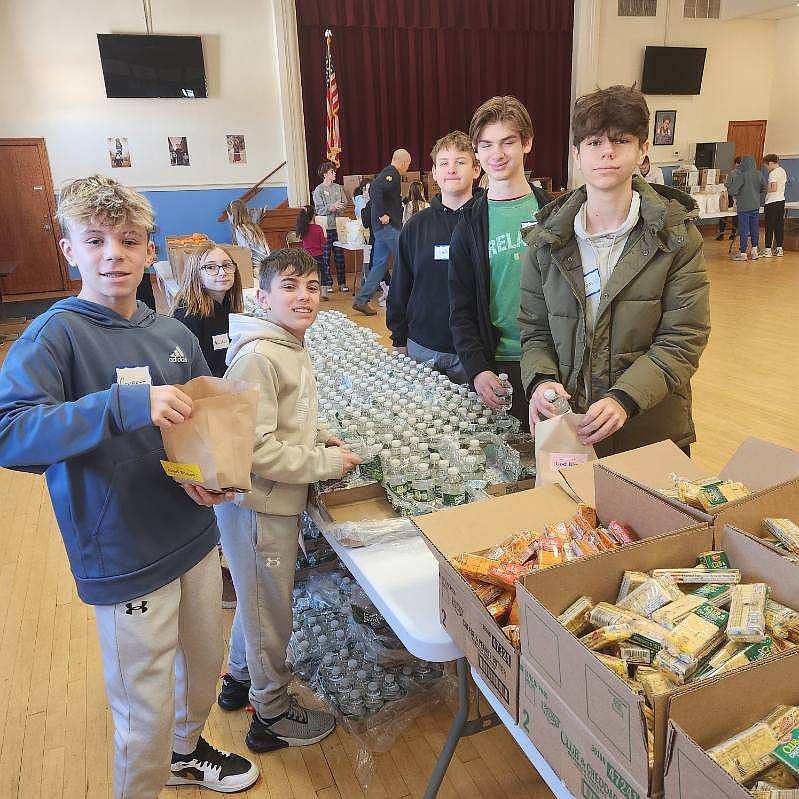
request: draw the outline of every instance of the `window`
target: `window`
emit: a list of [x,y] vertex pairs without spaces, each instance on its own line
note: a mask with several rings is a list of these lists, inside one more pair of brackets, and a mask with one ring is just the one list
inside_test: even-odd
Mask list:
[[684,18],[701,19],[720,19],[720,12],[721,0],[685,0],[684,5]]
[[657,0],[618,0],[618,16],[631,17],[657,17]]

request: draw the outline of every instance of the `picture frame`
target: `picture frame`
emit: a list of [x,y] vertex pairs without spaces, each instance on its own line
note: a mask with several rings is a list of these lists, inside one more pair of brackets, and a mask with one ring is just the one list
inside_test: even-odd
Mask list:
[[127,137],[116,137],[107,137],[107,149],[110,161],[111,168],[130,168],[132,165],[130,151]]
[[170,160],[170,166],[190,166],[190,160],[187,137],[183,136],[170,136],[168,139],[168,144]]
[[675,139],[676,117],[676,110],[658,110],[655,114],[653,137],[652,142],[653,146],[673,146]]

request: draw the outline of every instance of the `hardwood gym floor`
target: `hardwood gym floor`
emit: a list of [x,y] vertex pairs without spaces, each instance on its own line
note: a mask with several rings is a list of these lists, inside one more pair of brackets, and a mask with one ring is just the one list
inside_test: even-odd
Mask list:
[[[101,666],[91,609],[78,601],[42,479],[0,469],[0,798],[8,799],[105,799],[110,796],[112,726],[103,691]],[[796,414],[799,379],[797,375],[797,308],[799,304],[799,253],[753,263],[730,263],[726,244],[710,240],[705,245],[712,286],[713,333],[694,384],[698,440],[693,455],[712,472],[719,470],[745,436],[758,436],[799,449]],[[253,799],[358,799],[365,796],[354,775],[356,748],[349,735],[339,731],[320,744],[259,757],[263,777],[250,791],[239,795]],[[539,799],[552,796],[506,732],[500,728],[461,741],[440,797]],[[390,752],[376,757],[377,770],[367,793],[368,798],[421,796],[436,755],[442,745],[452,712],[441,706],[410,724]],[[249,720],[244,712],[227,714],[214,707],[207,737],[222,748],[244,752],[243,735]],[[192,788],[162,790],[161,798],[203,799],[217,794]],[[383,314],[368,320],[358,315],[358,321],[385,333]],[[351,295],[338,295],[327,305],[349,311]],[[226,610],[228,628],[233,613]]]

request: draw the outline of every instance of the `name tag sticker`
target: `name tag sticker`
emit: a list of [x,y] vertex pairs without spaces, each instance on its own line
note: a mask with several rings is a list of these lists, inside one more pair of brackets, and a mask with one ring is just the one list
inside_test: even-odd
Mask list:
[[230,343],[229,335],[226,333],[216,335],[212,336],[213,349],[216,351],[226,349],[229,347]]
[[151,385],[151,378],[150,371],[148,366],[140,366],[136,367],[116,368],[117,382],[120,385]]
[[434,260],[448,260],[449,258],[450,245],[438,244],[440,245],[434,245]]
[[558,453],[550,453],[550,466],[551,470],[558,470],[558,469],[582,464],[588,462],[588,454]]
[[200,484],[203,482],[203,476],[199,465],[173,462],[162,460],[160,462],[165,473],[170,477],[179,481],[185,481]]

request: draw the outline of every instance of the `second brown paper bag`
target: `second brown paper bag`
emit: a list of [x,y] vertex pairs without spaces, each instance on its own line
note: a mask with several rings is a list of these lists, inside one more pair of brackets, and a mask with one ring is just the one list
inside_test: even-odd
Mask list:
[[597,458],[593,446],[581,444],[576,430],[583,421],[585,415],[568,412],[537,423],[535,427],[536,485],[537,486],[559,483],[559,469],[587,462]]
[[212,491],[234,490],[241,492],[251,491],[251,473],[259,389],[255,383],[209,377],[199,377],[177,387],[193,400],[192,417],[168,429],[162,429],[162,438],[169,461],[163,464],[168,475],[181,482],[197,483]]

